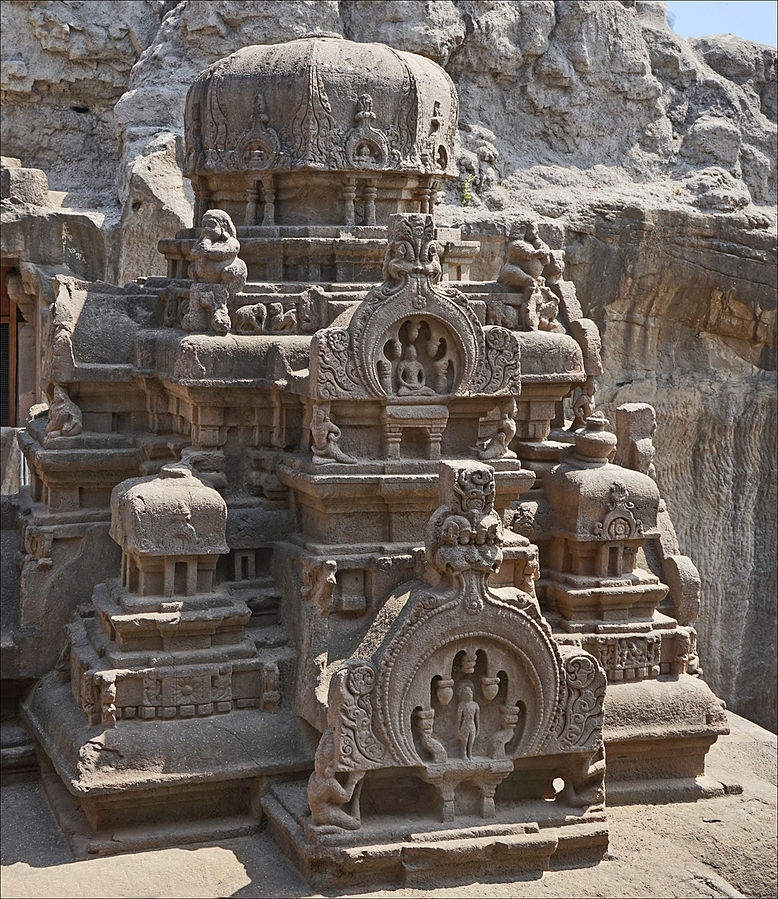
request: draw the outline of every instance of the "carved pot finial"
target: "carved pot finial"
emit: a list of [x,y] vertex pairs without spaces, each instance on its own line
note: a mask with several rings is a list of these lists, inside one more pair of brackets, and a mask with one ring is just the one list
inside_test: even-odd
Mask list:
[[607,463],[615,449],[617,441],[616,435],[606,430],[609,423],[600,412],[587,417],[585,427],[575,432],[575,453],[578,458],[587,462]]

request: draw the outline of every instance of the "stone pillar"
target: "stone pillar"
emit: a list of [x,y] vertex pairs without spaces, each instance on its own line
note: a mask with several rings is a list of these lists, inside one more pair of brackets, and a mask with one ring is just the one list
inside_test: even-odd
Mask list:
[[275,224],[275,193],[274,180],[272,175],[267,175],[262,177],[263,207],[263,214],[262,225],[266,227],[273,227]]
[[354,225],[355,221],[354,203],[356,194],[356,186],[353,178],[347,178],[343,188],[344,214],[344,223],[347,225]]
[[209,207],[209,199],[206,179],[199,176],[193,176],[191,180],[195,198],[193,221],[199,223],[202,217]]
[[257,181],[251,190],[250,188],[248,200],[246,205],[245,220],[245,226],[251,226],[257,224],[257,212],[260,201],[261,189],[261,182]]
[[364,224],[368,226],[376,226],[376,212],[375,201],[377,193],[377,186],[373,183],[365,186],[364,190],[365,210],[365,220]]
[[455,821],[455,791],[453,787],[448,785],[441,785],[440,792],[442,802],[441,819],[442,823]]

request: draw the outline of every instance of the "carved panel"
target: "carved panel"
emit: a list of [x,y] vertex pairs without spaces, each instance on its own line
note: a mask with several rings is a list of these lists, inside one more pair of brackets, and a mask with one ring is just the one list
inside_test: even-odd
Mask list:
[[614,482],[610,488],[608,504],[609,510],[601,522],[595,524],[593,530],[595,535],[614,541],[635,539],[643,534],[643,523],[635,517],[632,511],[634,504],[630,501],[628,488],[622,482]]

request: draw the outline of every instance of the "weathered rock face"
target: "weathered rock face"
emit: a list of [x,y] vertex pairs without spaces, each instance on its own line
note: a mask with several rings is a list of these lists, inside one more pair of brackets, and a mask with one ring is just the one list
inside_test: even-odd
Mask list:
[[[192,224],[192,193],[181,173],[184,102],[188,86],[202,68],[247,44],[280,42],[317,31],[337,32],[357,41],[381,41],[427,56],[445,66],[460,93],[459,180],[446,188],[438,223],[463,227],[465,237],[482,239],[483,252],[472,277],[493,278],[504,261],[509,223],[527,211],[546,219],[540,234],[550,245],[565,248],[568,274],[576,281],[585,314],[597,320],[603,334],[605,373],[600,382],[599,404],[630,399],[652,402],[658,410],[657,477],[678,527],[681,550],[693,556],[703,574],[703,607],[699,623],[702,661],[712,686],[733,708],[775,729],[775,473],[775,220],[776,50],[728,36],[685,41],[668,29],[663,3],[533,2],[325,2],[124,2],[100,10],[93,4],[2,4],[2,27],[16,38],[3,46],[3,151],[46,173],[60,207],[47,218],[66,221],[71,207],[93,207],[101,211],[105,272],[86,275],[120,282],[165,271],[156,241]],[[16,204],[14,216],[33,216],[37,208]]]

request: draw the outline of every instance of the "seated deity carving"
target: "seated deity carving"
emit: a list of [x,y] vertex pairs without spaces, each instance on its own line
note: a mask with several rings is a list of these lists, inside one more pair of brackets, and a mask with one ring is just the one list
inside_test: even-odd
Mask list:
[[388,340],[384,341],[382,356],[376,363],[376,371],[379,381],[387,392],[399,396],[422,396],[445,395],[449,392],[453,364],[448,340],[433,323],[423,320],[411,319],[401,323],[393,329]]
[[423,366],[418,361],[417,352],[413,343],[404,347],[402,356],[397,365],[397,395],[408,395],[419,394],[432,395],[435,391],[425,385],[426,377]]
[[46,428],[46,441],[60,437],[69,437],[79,435],[82,431],[82,414],[80,408],[71,400],[65,387],[55,384],[49,407],[49,418]]
[[[194,282],[190,289],[189,309],[182,322],[183,329],[192,331],[209,329],[218,334],[227,334],[231,328],[228,305],[245,286],[247,274],[246,264],[238,257],[240,246],[235,227],[229,215],[220,209],[211,209],[204,213],[201,224],[201,234],[191,251],[192,263],[188,271]],[[206,314],[203,322],[203,310]]]
[[359,796],[358,789],[364,772],[352,771],[346,774],[345,783],[339,781],[334,764],[335,749],[332,733],[328,730],[322,738],[315,754],[315,767],[308,783],[308,802],[314,824],[320,827],[356,830],[361,827],[361,818],[359,810]]
[[508,257],[498,276],[498,281],[513,293],[501,298],[495,297],[490,301],[487,315],[489,323],[526,331],[541,330],[563,332],[564,328],[556,318],[558,312],[559,300],[548,284],[558,282],[562,273],[559,255],[555,255],[540,237],[535,223],[526,221],[517,224],[511,230]]
[[520,291],[534,288],[551,258],[550,248],[539,236],[536,223],[529,221],[515,224],[511,230],[508,258],[499,275],[498,280]]
[[338,444],[342,431],[330,420],[329,403],[316,403],[313,408],[311,422],[312,450],[314,464],[321,464],[327,462],[337,462],[347,464],[356,464],[357,460],[345,453]]

